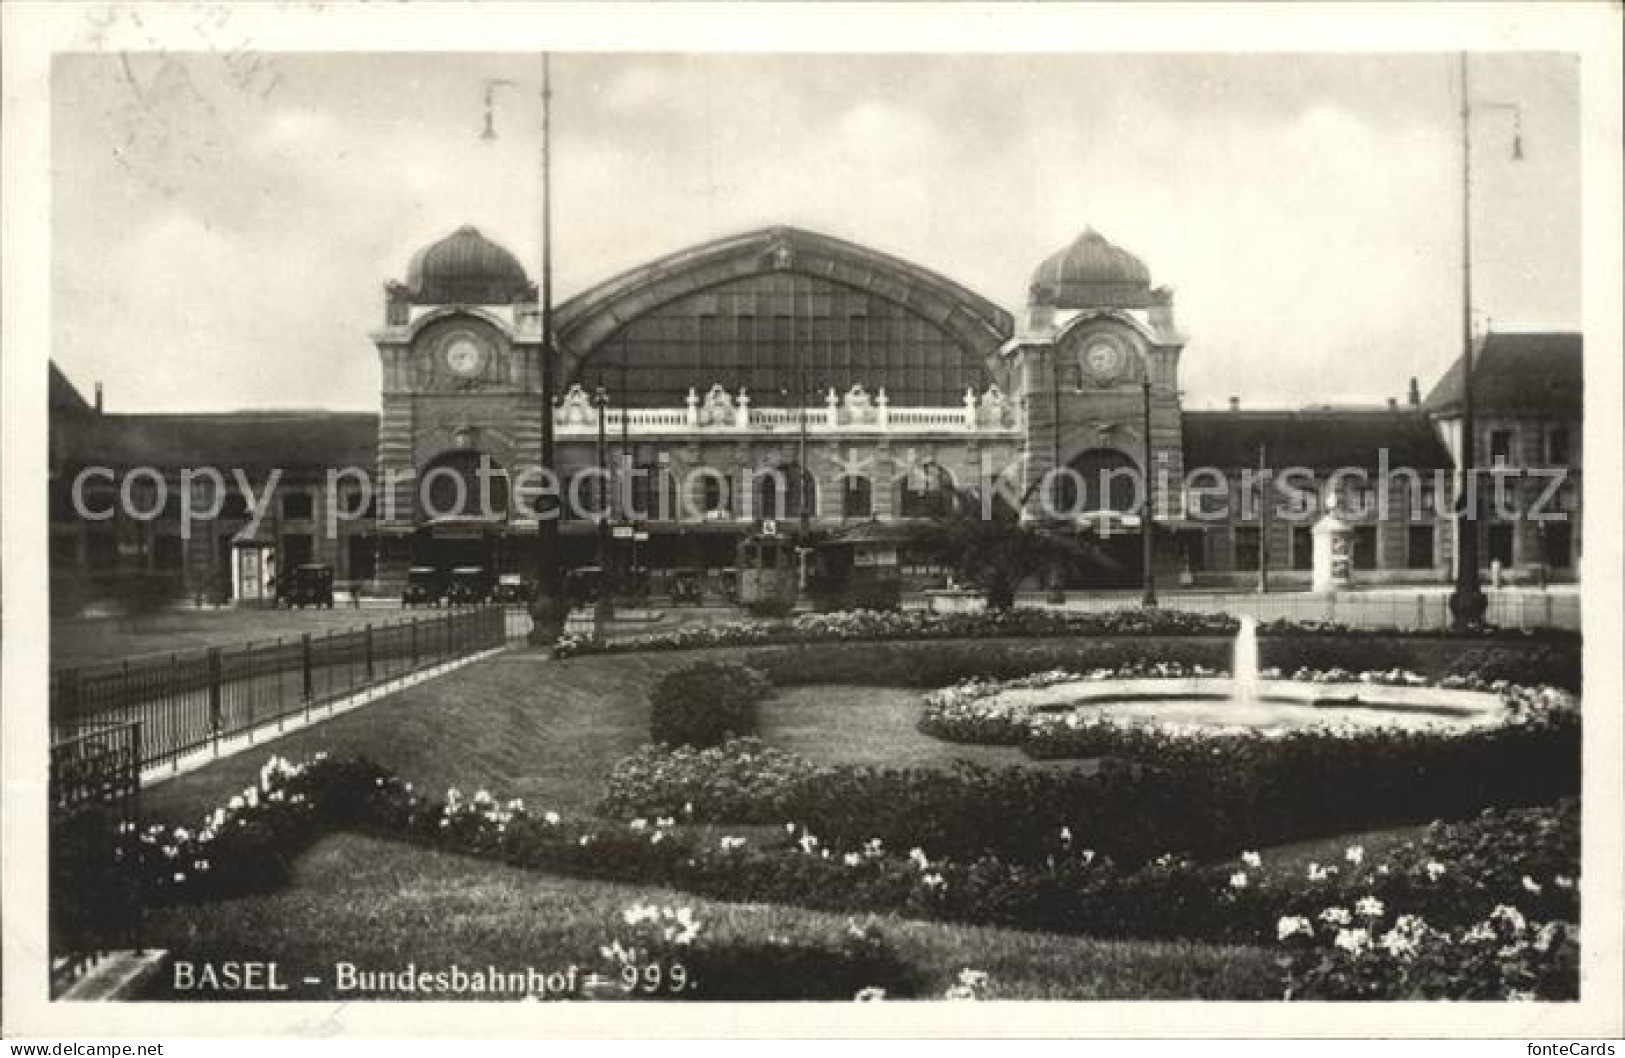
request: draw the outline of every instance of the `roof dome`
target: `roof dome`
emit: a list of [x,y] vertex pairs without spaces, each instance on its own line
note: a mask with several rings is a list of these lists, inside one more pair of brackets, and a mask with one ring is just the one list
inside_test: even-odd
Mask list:
[[533,288],[520,262],[510,251],[488,239],[472,226],[465,225],[446,237],[416,252],[409,262],[406,287],[413,302],[420,304],[510,304],[531,295]]
[[1034,274],[1031,286],[1031,302],[1066,309],[1079,309],[1105,307],[1141,308],[1151,303],[1150,274],[1143,262],[1132,254],[1112,244],[1092,228],[1088,228],[1068,246],[1045,259]]

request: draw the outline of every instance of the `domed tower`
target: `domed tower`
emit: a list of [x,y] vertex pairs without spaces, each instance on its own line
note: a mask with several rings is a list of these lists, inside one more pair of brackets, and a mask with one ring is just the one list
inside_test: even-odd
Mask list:
[[[1177,367],[1185,339],[1174,325],[1171,290],[1153,286],[1149,268],[1137,257],[1090,228],[1044,260],[1033,274],[1026,317],[1008,352],[1017,358],[1027,415],[1025,513],[1030,517],[1072,522],[1087,532],[1132,543],[1141,516],[1139,483],[1149,480],[1158,529],[1171,527],[1183,517],[1182,444]],[[1178,569],[1174,542],[1158,532],[1157,565]],[[1118,565],[1134,567],[1121,578],[1137,582],[1141,563],[1127,546]],[[1149,439],[1147,435],[1147,383],[1149,387]]]
[[[468,225],[411,254],[403,280],[385,284],[385,326],[372,334],[382,362],[382,393],[375,505],[380,537],[380,579],[403,578],[407,565],[478,566],[493,574],[516,571],[530,549],[510,544],[508,538],[535,534],[535,521],[521,519],[508,494],[507,480],[534,469],[540,446],[539,365],[540,330],[535,288],[516,255]],[[482,496],[480,477],[491,483]],[[453,478],[463,481],[462,500]]]

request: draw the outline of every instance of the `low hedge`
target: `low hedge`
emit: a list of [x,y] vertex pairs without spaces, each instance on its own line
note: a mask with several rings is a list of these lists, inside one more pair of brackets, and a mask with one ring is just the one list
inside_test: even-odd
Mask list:
[[[1169,609],[1133,607],[1088,614],[1025,607],[996,612],[937,614],[924,611],[855,610],[797,615],[790,620],[747,620],[608,639],[565,635],[554,646],[554,656],[561,659],[592,654],[814,643],[913,640],[1073,637],[1210,636],[1233,638],[1240,623],[1228,613],[1203,613]],[[1581,638],[1574,632],[1552,629],[1531,630],[1484,628],[1466,634],[1448,630],[1403,630],[1391,628],[1359,628],[1328,622],[1274,620],[1259,625],[1260,638],[1355,640],[1365,642],[1450,642],[1487,640],[1512,644],[1546,644],[1575,649]],[[1283,667],[1331,667],[1333,663],[1309,658],[1265,662]],[[1369,660],[1353,667],[1374,667]]]
[[[1488,812],[1461,824],[1433,824],[1419,839],[1371,856],[1354,847],[1328,864],[1279,862],[1239,849],[1212,865],[1166,854],[1132,869],[1056,833],[1052,854],[1039,864],[1012,863],[990,856],[953,860],[916,848],[905,854],[873,839],[847,847],[799,828],[776,841],[699,835],[671,825],[609,826],[529,813],[518,801],[501,802],[485,792],[428,799],[367,761],[317,761],[262,778],[253,801],[222,809],[221,826],[134,836],[127,846],[156,854],[128,857],[133,888],[150,898],[193,900],[234,896],[257,887],[250,873],[226,863],[221,834],[257,835],[233,851],[264,863],[287,859],[325,830],[346,826],[522,866],[651,886],[670,886],[721,899],[854,911],[882,911],[941,920],[1100,936],[1282,944],[1285,981],[1299,995],[1396,996],[1479,998],[1514,990],[1557,999],[1577,987],[1572,924],[1579,921],[1579,805],[1571,798],[1546,807]],[[813,964],[830,971],[842,991],[859,981],[908,993],[910,974],[881,946],[823,937],[794,952],[754,952],[786,983]],[[741,977],[749,960],[731,949],[707,965],[719,996],[745,997],[768,985]],[[1377,948],[1413,936],[1426,950],[1427,977],[1393,977]],[[174,861],[217,861],[220,870],[190,873],[184,883],[168,883]],[[1458,942],[1453,962],[1450,943],[1424,940],[1432,933]],[[342,801],[341,807],[310,801],[310,794]],[[260,826],[273,815],[296,825]]]
[[656,745],[707,747],[717,745],[733,737],[745,737],[757,734],[759,702],[773,694],[773,686],[759,670],[741,665],[707,661],[688,665],[665,674],[650,691],[650,737]]

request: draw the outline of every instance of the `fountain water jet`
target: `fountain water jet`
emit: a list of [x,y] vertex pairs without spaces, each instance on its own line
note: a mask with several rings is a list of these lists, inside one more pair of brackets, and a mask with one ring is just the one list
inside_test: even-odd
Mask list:
[[1239,619],[1239,629],[1233,646],[1232,669],[1232,704],[1245,707],[1257,704],[1259,693],[1259,665],[1256,617],[1242,615]]

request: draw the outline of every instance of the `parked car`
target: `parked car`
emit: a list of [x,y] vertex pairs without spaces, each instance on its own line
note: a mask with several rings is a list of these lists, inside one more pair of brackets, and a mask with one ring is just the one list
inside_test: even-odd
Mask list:
[[447,585],[446,577],[441,571],[432,567],[413,567],[408,571],[407,582],[402,595],[402,603],[406,606],[425,605],[438,606],[445,600]]
[[331,609],[334,604],[332,567],[314,564],[297,565],[282,582],[282,600],[288,607],[323,606]]
[[451,605],[477,605],[488,601],[492,593],[492,580],[488,572],[482,567],[456,567],[451,572],[449,586],[446,593],[446,601]]
[[515,603],[529,603],[533,597],[533,587],[518,574],[501,574],[492,593],[492,601],[508,604]]

